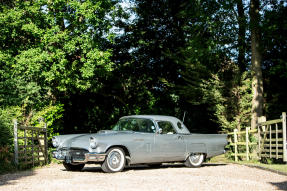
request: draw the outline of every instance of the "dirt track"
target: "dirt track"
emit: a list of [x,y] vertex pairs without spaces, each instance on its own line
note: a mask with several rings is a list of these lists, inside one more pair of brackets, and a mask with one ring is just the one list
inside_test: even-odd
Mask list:
[[200,168],[187,168],[180,164],[166,165],[160,168],[150,168],[145,166],[131,167],[120,173],[110,174],[103,173],[99,166],[91,165],[87,165],[82,172],[67,172],[62,165],[52,164],[52,165],[31,171],[26,171],[13,174],[0,175],[0,191],[34,190],[33,191],[39,190],[66,191],[71,190],[75,191],[84,190],[150,190],[160,190],[164,191],[171,190],[243,190],[287,190],[287,176],[281,175],[267,171],[255,168],[232,164],[206,164]]

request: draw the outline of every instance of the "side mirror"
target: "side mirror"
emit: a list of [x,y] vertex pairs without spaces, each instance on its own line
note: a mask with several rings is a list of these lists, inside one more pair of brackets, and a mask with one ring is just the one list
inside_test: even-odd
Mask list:
[[162,134],[162,128],[159,128],[157,133],[160,134]]

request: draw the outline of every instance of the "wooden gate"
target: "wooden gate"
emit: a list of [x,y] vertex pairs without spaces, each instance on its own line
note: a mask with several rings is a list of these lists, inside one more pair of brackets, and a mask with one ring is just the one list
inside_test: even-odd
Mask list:
[[19,164],[21,167],[25,167],[41,165],[49,163],[48,162],[48,157],[47,134],[47,126],[45,122],[44,128],[32,127],[18,125],[17,120],[14,120],[14,157],[15,163],[18,167]]
[[260,134],[259,138],[260,138],[258,143],[259,145],[260,150],[259,155],[260,158],[268,158],[283,159],[284,163],[285,162],[287,161],[286,138],[286,114],[287,113],[283,112],[281,118],[279,119],[262,122],[261,121],[258,125],[258,133]]

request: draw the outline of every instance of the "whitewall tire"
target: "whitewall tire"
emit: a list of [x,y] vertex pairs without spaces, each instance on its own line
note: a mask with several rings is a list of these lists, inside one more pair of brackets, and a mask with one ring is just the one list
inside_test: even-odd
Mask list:
[[106,158],[104,162],[101,167],[104,172],[113,173],[122,171],[124,169],[126,161],[125,154],[125,153],[122,148],[118,147],[114,147],[110,149],[109,149],[107,153]]
[[200,153],[192,153],[194,154],[190,154],[187,159],[186,158],[185,165],[188,167],[194,167],[192,168],[200,167],[204,161],[205,157],[205,155]]

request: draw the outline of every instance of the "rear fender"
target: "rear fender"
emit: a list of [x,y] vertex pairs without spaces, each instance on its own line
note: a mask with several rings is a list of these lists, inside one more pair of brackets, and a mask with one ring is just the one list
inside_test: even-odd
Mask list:
[[207,149],[205,144],[203,143],[191,143],[189,147],[187,148],[187,152],[185,158],[186,159],[191,155],[189,154],[196,153],[203,153],[206,157],[207,151]]

